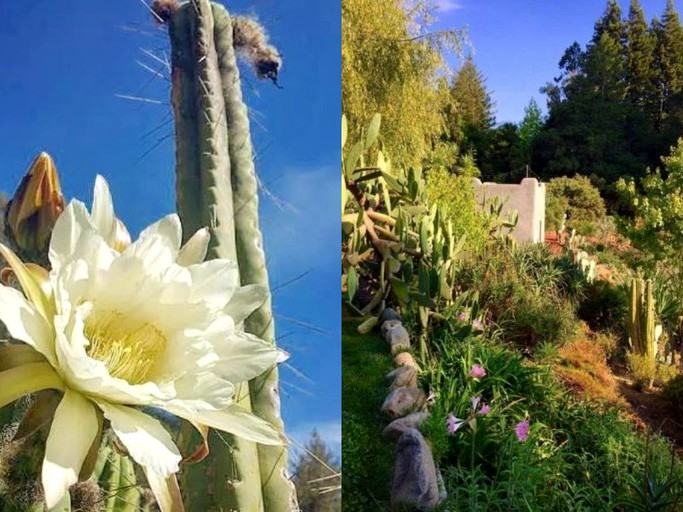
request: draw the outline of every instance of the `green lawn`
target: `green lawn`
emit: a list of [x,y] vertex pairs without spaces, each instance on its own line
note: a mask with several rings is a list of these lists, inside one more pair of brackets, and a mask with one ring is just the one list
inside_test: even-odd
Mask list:
[[381,429],[386,422],[379,412],[388,390],[385,375],[394,368],[386,343],[378,334],[359,335],[355,329],[359,322],[344,321],[342,325],[342,396],[343,404],[342,423],[343,441],[342,445],[343,497],[343,508],[345,512],[389,510],[389,492],[395,445],[383,441],[380,435]]

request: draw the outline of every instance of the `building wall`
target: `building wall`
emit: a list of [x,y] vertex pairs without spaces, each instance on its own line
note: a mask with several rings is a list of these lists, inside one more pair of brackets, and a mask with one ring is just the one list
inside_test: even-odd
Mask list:
[[520,184],[500,184],[488,182],[484,183],[475,178],[473,184],[477,203],[483,205],[495,197],[499,197],[503,202],[502,216],[506,217],[512,211],[517,211],[519,218],[517,226],[511,235],[519,243],[531,242],[536,243],[543,242],[545,229],[545,185],[534,178],[524,178]]

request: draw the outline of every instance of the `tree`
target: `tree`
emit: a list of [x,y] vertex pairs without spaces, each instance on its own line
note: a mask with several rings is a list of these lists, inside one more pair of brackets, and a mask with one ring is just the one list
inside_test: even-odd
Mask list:
[[375,113],[381,113],[383,140],[397,165],[418,164],[443,132],[443,113],[450,100],[447,89],[438,84],[447,70],[443,56],[446,51],[459,49],[460,33],[453,31],[430,33],[428,21],[431,8],[430,2],[419,2],[417,7],[409,7],[404,0],[343,0],[342,5],[342,108],[348,120],[351,139],[357,139],[360,131]]
[[672,96],[680,92],[683,88],[683,30],[672,0],[668,0],[659,28],[655,32],[657,36],[657,53],[659,76],[659,85],[663,102],[663,110],[666,111],[668,103]]
[[517,126],[513,123],[503,123],[488,134],[488,145],[485,152],[480,159],[482,176],[485,181],[517,183],[525,176],[524,164],[520,151],[520,138]]
[[652,88],[653,73],[652,68],[654,58],[655,40],[652,33],[648,28],[644,13],[638,0],[631,0],[625,32],[626,38],[626,67],[627,97],[630,102],[642,109],[652,110],[653,99]]
[[337,512],[341,510],[341,477],[339,465],[334,456],[320,436],[317,430],[313,430],[310,438],[306,445],[306,450],[295,463],[294,474],[293,478],[297,491],[300,510],[304,512]]
[[493,111],[493,104],[490,95],[485,86],[485,79],[474,64],[473,59],[469,56],[456,74],[450,90],[453,106],[453,113],[447,121],[453,132],[461,134],[461,138],[455,141],[464,152],[474,151],[477,161],[482,162],[485,158],[485,154],[488,147],[490,132],[495,123]]
[[532,98],[524,111],[524,117],[519,125],[518,132],[519,141],[518,144],[519,152],[524,165],[528,165],[531,161],[531,153],[532,147],[543,127],[543,116],[540,108],[534,99]]

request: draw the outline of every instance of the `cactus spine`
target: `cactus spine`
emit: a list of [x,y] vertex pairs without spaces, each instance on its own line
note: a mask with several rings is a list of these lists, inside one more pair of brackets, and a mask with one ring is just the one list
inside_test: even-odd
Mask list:
[[629,342],[634,353],[645,356],[654,361],[656,359],[657,347],[657,331],[655,323],[655,311],[652,284],[651,280],[644,280],[641,278],[633,278],[631,282],[628,316],[628,326]]
[[[247,111],[243,102],[233,42],[232,23],[226,8],[206,0],[183,3],[171,17],[169,30],[172,47],[172,99],[176,120],[176,145],[177,205],[186,238],[203,226],[211,227],[212,239],[207,258],[230,258],[238,262],[242,284],[269,284],[258,224],[258,202]],[[296,508],[294,487],[285,475],[287,453],[285,448],[257,446],[233,436],[228,437],[229,448],[213,433],[209,439],[211,454],[207,461],[185,468],[183,475],[185,499],[188,510],[288,511]],[[273,370],[236,390],[238,403],[283,430],[279,409],[277,370]],[[245,322],[245,330],[274,343],[273,320],[269,300]]]

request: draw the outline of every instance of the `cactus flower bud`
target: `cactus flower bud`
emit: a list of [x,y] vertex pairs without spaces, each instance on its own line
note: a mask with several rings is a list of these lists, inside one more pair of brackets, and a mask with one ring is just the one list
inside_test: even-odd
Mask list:
[[33,260],[46,260],[48,244],[57,219],[64,209],[65,203],[55,165],[51,157],[42,151],[34,161],[18,187],[6,210],[6,228],[14,243],[21,253]]

